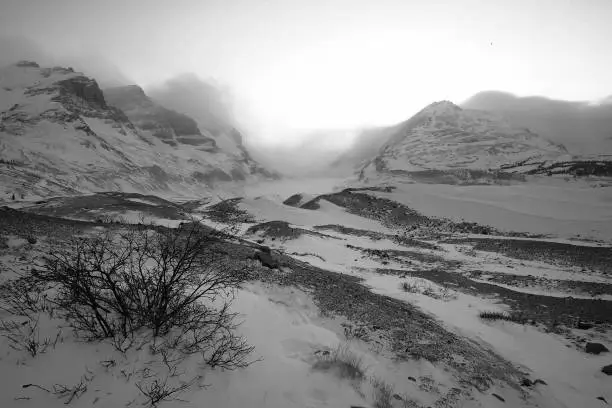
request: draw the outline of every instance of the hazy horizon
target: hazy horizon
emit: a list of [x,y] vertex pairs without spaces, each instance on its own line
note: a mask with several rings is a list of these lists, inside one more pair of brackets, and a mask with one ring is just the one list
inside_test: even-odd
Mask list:
[[590,0],[581,2],[464,0],[456,1],[350,0],[312,1],[253,0],[217,1],[176,0],[171,3],[155,0],[145,2],[57,0],[53,2],[5,0],[0,14],[1,62],[25,56],[75,64],[107,85],[133,83],[151,89],[180,74],[191,73],[205,80],[212,78],[232,90],[237,118],[248,127],[251,139],[263,145],[299,145],[300,134],[323,129],[346,129],[393,124],[403,120],[435,100],[450,100],[458,104],[480,91],[501,90],[519,96],[536,96],[573,101],[598,101],[612,94],[612,56],[608,39],[612,37],[612,1]]

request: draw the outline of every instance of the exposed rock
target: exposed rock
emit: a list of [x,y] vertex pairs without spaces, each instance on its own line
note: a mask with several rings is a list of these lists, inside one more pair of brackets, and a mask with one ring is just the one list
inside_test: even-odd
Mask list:
[[594,325],[590,323],[579,321],[576,326],[577,329],[583,330],[587,330],[591,329]]
[[606,346],[600,343],[599,343],[590,342],[586,343],[585,348],[586,353],[593,354],[597,355],[603,352],[608,352],[609,350]]
[[301,202],[302,198],[303,198],[302,194],[295,194],[291,196],[284,201],[283,202],[284,205],[292,206],[294,207],[298,207]]
[[[195,121],[184,115],[152,105],[156,118],[163,123],[153,122],[150,132],[137,128],[121,109],[109,103],[95,80],[75,72],[70,68],[41,68],[35,63],[25,62],[0,68],[0,75],[3,79],[3,91],[10,92],[12,96],[0,105],[0,130],[3,140],[2,161],[21,163],[28,170],[11,177],[7,189],[21,189],[40,196],[89,191],[120,191],[124,189],[140,191],[167,190],[170,186],[207,184],[211,186],[218,183],[265,176],[266,171],[254,161],[242,162],[245,156],[230,143],[217,146],[215,140],[199,132]],[[144,97],[140,87],[130,87],[128,94],[138,101]],[[162,141],[174,147],[170,148],[158,142]]]
[[612,375],[612,364],[605,366],[600,370],[607,375]]
[[499,395],[495,393],[492,393],[492,397],[493,396],[499,400],[503,402],[505,402],[505,399]]
[[247,231],[248,234],[259,234],[264,237],[269,237],[273,240],[277,239],[286,240],[296,239],[303,235],[316,236],[322,238],[326,238],[339,239],[336,237],[318,232],[305,229],[291,226],[287,221],[275,220],[262,223],[249,227]]
[[379,149],[375,156],[366,161],[358,172],[360,180],[378,179],[382,176],[403,177],[427,183],[460,184],[489,184],[505,182],[512,180],[524,180],[524,176],[515,171],[501,171],[503,165],[532,160],[554,160],[568,156],[567,150],[561,145],[554,144],[525,128],[516,126],[489,112],[461,108],[448,101],[443,101],[431,104],[406,121],[391,127],[382,128],[378,131],[387,138],[387,142]]
[[142,88],[136,85],[130,85],[105,89],[104,94],[108,102],[125,112],[129,118],[136,126],[145,131],[149,131],[165,143],[175,147],[179,143],[202,147],[207,151],[212,151],[218,149],[216,142],[211,136],[202,134],[195,120],[188,116],[162,106],[157,103],[147,96]]
[[76,96],[78,98],[86,102],[89,106],[89,108],[93,107],[99,109],[107,109],[107,105],[103,94],[96,81],[90,78],[83,76],[77,76],[57,82],[60,90],[59,100],[65,105],[69,105],[76,109],[80,109],[84,108],[83,104],[71,99]]
[[277,259],[273,258],[275,257],[269,253],[263,252],[258,252],[255,254],[255,258],[260,261],[262,265],[271,269],[275,269],[279,267],[279,263]]
[[521,381],[521,386],[528,387],[532,386],[534,384],[530,379],[526,378]]

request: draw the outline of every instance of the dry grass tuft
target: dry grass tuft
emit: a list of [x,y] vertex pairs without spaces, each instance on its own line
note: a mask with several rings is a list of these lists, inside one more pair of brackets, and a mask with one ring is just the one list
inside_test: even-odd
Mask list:
[[319,370],[324,370],[326,371],[333,370],[337,373],[339,377],[356,381],[360,381],[364,379],[366,370],[362,358],[352,351],[345,345],[341,345],[329,354],[322,357],[314,364],[313,368]]

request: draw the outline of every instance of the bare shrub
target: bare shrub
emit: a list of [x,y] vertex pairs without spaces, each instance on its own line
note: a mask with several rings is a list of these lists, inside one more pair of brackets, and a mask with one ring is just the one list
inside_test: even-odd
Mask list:
[[53,305],[47,301],[47,296],[45,292],[47,288],[44,284],[36,281],[29,275],[24,275],[14,279],[8,280],[0,284],[0,309],[5,311],[12,315],[21,316],[32,318],[42,312],[47,312],[52,316],[53,310]]
[[184,354],[202,353],[207,364],[225,368],[241,367],[249,363],[246,359],[252,349],[236,332],[235,314],[229,309],[235,288],[249,276],[245,270],[230,262],[222,250],[224,233],[211,231],[195,223],[186,223],[174,230],[131,225],[119,231],[105,231],[91,238],[75,238],[69,247],[47,255],[45,269],[32,272],[39,282],[54,286],[55,292],[52,300],[60,309],[79,335],[91,339],[113,338],[116,343],[126,344],[116,339],[130,339],[139,329],[150,329],[154,337],[169,337]]
[[51,390],[40,385],[31,383],[22,385],[24,389],[33,387],[39,389],[48,393],[53,394],[59,398],[66,398],[65,405],[69,405],[74,399],[77,399],[81,396],[86,392],[88,388],[87,384],[94,378],[86,374],[81,377],[80,382],[72,386],[69,386],[61,384],[54,384]]
[[41,338],[39,323],[38,317],[35,319],[29,319],[24,322],[19,322],[12,320],[4,320],[0,321],[0,335],[8,340],[8,345],[15,350],[28,352],[33,357],[46,352],[49,346],[55,347],[62,332],[58,332],[55,338],[47,337]]
[[371,378],[373,406],[375,408],[392,408],[393,388],[388,384],[381,379],[376,377]]
[[157,407],[161,402],[178,400],[177,396],[192,387],[197,382],[198,378],[196,377],[189,381],[177,384],[169,384],[168,377],[162,379],[154,377],[149,381],[143,381],[136,383],[136,386],[139,390],[147,399],[146,404],[150,407]]
[[483,311],[479,313],[479,317],[484,320],[498,320],[509,321],[521,324],[525,324],[527,321],[526,317],[519,313],[509,313],[493,311]]
[[405,281],[400,284],[400,289],[404,291],[404,292],[415,293],[420,293],[420,289],[418,285],[414,282]]
[[400,289],[405,292],[420,294],[436,299],[443,300],[448,300],[455,299],[456,297],[452,290],[445,286],[439,286],[435,285],[424,279],[409,281],[405,281],[400,283]]
[[345,325],[344,328],[344,334],[347,340],[358,339],[365,341],[368,341],[369,335],[368,331],[365,326],[361,326]]
[[80,382],[72,386],[68,386],[61,384],[54,384],[52,392],[54,394],[59,398],[66,398],[65,405],[69,405],[73,400],[77,399],[81,396],[87,391],[88,387],[87,385],[93,378],[86,375],[81,377]]
[[314,364],[313,368],[319,370],[336,370],[336,373],[342,378],[361,381],[365,378],[365,370],[363,359],[355,353],[349,349],[347,345],[340,345],[332,352],[323,356]]

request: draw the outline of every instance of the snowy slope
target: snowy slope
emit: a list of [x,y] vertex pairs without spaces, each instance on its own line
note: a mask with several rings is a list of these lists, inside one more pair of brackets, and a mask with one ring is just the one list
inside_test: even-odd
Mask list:
[[218,150],[215,140],[210,134],[202,133],[193,119],[188,116],[166,108],[151,100],[145,93],[143,89],[136,85],[129,85],[104,89],[104,97],[110,105],[118,107],[127,115],[131,122],[143,132],[147,132],[171,146],[176,146],[180,143],[195,146],[200,150],[209,151]]
[[509,93],[497,91],[486,91],[475,94],[460,105],[465,108],[486,110],[501,115],[512,123],[523,127],[527,127],[535,132],[556,142],[562,143],[572,151],[578,154],[612,154],[612,104],[603,102],[597,103],[559,100],[536,96],[520,97]]
[[23,62],[0,69],[0,181],[2,198],[14,193],[30,196],[42,196],[64,192],[82,192],[106,190],[143,191],[185,191],[190,188],[202,190],[203,185],[246,179],[254,175],[265,176],[265,171],[252,161],[241,160],[235,154],[219,149],[206,149],[206,144],[198,146],[181,143],[171,146],[147,132],[137,129],[122,111],[108,104],[96,81],[66,68],[40,68],[36,63]]
[[252,173],[261,174],[269,178],[276,178],[280,176],[265,169],[251,157],[245,146],[245,138],[240,130],[240,126],[234,118],[231,102],[231,97],[221,85],[212,80],[204,81],[192,74],[184,74],[170,79],[161,85],[147,89],[147,93],[153,101],[165,107],[187,115],[195,121],[200,131],[207,136],[213,139],[219,148],[233,157],[233,159],[246,165]]
[[553,143],[524,128],[515,127],[496,115],[487,112],[463,109],[446,100],[431,104],[404,123],[394,127],[394,131],[375,157],[368,161],[362,168],[362,177],[375,176],[381,173],[399,173],[435,170],[444,171],[453,171],[461,169],[478,170],[498,169],[504,164],[513,163],[529,159],[557,158],[568,154],[564,147]]

